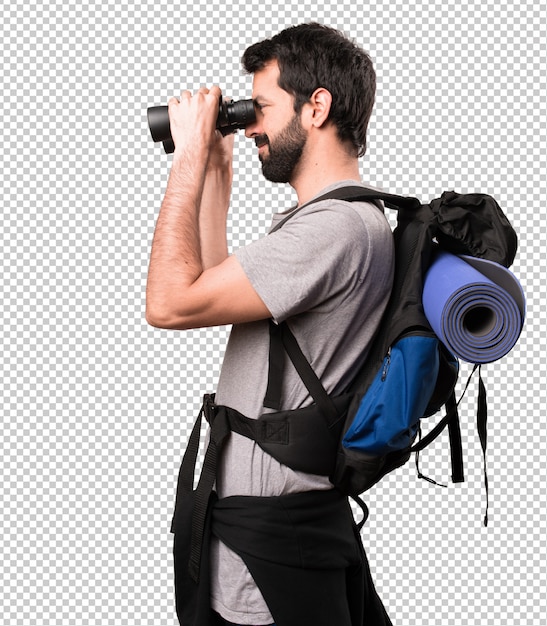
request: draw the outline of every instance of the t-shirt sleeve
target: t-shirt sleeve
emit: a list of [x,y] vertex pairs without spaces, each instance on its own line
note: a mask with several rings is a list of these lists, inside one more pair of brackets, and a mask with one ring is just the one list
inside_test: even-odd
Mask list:
[[[340,295],[359,279],[359,273],[365,269],[369,245],[369,232],[362,218],[349,204],[331,203],[327,205],[316,204],[309,212],[301,212],[290,219],[279,229],[263,238],[234,252],[251,283],[270,311],[277,322],[320,306],[328,309],[329,303],[339,301]],[[379,210],[372,206],[370,210]]]

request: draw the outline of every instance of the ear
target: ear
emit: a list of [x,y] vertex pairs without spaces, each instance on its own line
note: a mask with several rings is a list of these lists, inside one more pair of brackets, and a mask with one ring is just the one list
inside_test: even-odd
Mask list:
[[320,87],[314,91],[308,103],[309,109],[309,116],[308,120],[311,125],[319,128],[325,124],[329,116],[332,100],[332,94],[327,89]]

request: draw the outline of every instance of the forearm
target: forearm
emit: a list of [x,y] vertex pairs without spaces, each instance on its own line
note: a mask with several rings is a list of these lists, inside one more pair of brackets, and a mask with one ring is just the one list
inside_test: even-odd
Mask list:
[[200,280],[210,270],[214,272],[227,259],[226,220],[231,190],[233,147],[233,136],[221,137],[214,125],[217,116],[220,91],[217,86],[210,89],[202,88],[193,96],[187,91],[182,93],[180,101],[174,98],[169,101],[169,113],[175,150],[168,184],[157,221],[151,250],[146,299],[146,318],[151,325],[167,328],[188,328],[223,320],[227,314],[224,310],[214,311],[215,294],[227,285],[227,276],[233,281],[234,267],[220,273],[221,280]]
[[203,270],[217,265],[227,258],[228,252],[226,233],[226,222],[230,201],[232,181],[232,169],[231,165],[222,169],[217,169],[207,172],[204,184],[200,207],[199,224],[201,259]]
[[203,271],[199,230],[199,213],[205,178],[205,168],[199,167],[189,157],[173,159],[169,180],[156,225],[150,257],[146,298],[147,318],[159,319],[164,315],[169,315],[176,299],[184,296],[184,291],[194,283]]

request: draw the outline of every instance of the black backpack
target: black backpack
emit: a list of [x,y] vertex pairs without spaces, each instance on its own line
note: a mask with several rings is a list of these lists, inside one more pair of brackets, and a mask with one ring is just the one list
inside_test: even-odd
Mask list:
[[[256,440],[262,448],[281,462],[296,470],[329,476],[335,487],[355,499],[389,472],[407,462],[413,452],[419,453],[447,427],[450,436],[453,483],[464,481],[459,419],[454,389],[459,373],[458,361],[435,335],[424,313],[422,294],[425,274],[437,249],[484,258],[507,267],[513,262],[517,247],[516,234],[495,200],[488,195],[447,192],[429,204],[422,204],[417,198],[397,196],[363,188],[347,186],[316,198],[313,202],[334,198],[349,201],[383,201],[388,208],[397,210],[397,226],[394,231],[395,249],[395,274],[391,297],[364,365],[357,372],[350,387],[338,397],[329,396],[304,356],[287,323],[276,324],[270,321],[270,375],[264,405],[279,412],[262,414],[258,420],[248,420],[230,409],[230,429]],[[290,411],[279,411],[284,354],[288,355],[314,400],[312,406]],[[486,394],[478,365],[474,368],[479,371],[478,428],[484,455],[486,450]],[[390,402],[401,388],[405,398],[394,398],[403,405],[404,420],[397,422],[393,413],[386,419],[383,395]],[[353,431],[362,411],[374,414],[373,427],[368,427],[366,446]],[[426,436],[421,437],[420,419],[437,413],[444,405],[447,413]],[[391,426],[392,433],[378,432],[387,424]],[[294,212],[274,228],[281,228]],[[407,384],[400,384],[403,376]]]
[[[225,440],[232,431],[255,440],[262,449],[288,467],[308,473],[328,476],[336,488],[355,499],[363,508],[364,516],[358,527],[366,521],[367,509],[359,496],[389,472],[407,462],[413,452],[419,453],[447,427],[450,435],[453,482],[463,482],[462,448],[458,412],[454,389],[458,376],[458,362],[434,333],[424,313],[422,298],[424,278],[437,249],[486,259],[509,268],[518,249],[516,233],[494,199],[489,195],[447,192],[427,205],[415,198],[398,196],[356,186],[345,186],[314,199],[313,203],[329,199],[352,201],[383,201],[386,207],[397,211],[397,226],[394,230],[395,252],[395,272],[392,293],[381,323],[366,359],[346,391],[335,397],[329,395],[307,361],[287,323],[276,324],[270,320],[269,380],[263,406],[274,410],[252,420],[230,407],[216,405],[214,394],[206,394],[187,446],[179,475],[173,525],[180,514],[184,495],[192,493],[195,501],[192,517],[192,544],[190,568],[193,578],[198,579],[201,547],[209,498],[215,481],[217,460]],[[373,409],[377,396],[372,388],[375,383],[395,380],[395,388],[400,374],[428,384],[416,387],[411,414],[414,420],[377,450],[370,451],[346,446],[364,398],[371,396]],[[285,355],[289,356],[314,401],[310,406],[292,410],[280,410],[280,397]],[[194,471],[199,449],[201,423],[203,415],[212,427],[198,485],[193,493]],[[479,373],[477,423],[483,454],[486,450],[486,395],[479,367]],[[439,411],[444,405],[447,414],[422,438],[419,420]],[[429,369],[425,377],[413,362],[410,367],[403,356],[409,354],[422,353],[421,366]],[[298,211],[301,206],[274,227],[279,228]],[[488,489],[485,468],[485,481],[488,508]],[[425,353],[416,347],[426,344]]]

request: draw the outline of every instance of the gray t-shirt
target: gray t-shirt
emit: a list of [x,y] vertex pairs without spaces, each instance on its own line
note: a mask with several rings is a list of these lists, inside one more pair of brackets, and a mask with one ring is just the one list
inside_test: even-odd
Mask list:
[[[275,322],[287,320],[303,351],[328,392],[338,392],[344,389],[354,372],[366,356],[368,346],[381,317],[390,293],[393,271],[393,241],[390,227],[382,211],[374,204],[327,200],[303,207],[277,231],[235,252],[236,256],[253,286],[271,312]],[[276,461],[251,440],[233,432],[222,453],[216,486],[219,498],[235,495],[272,496],[333,487],[327,477],[307,474],[292,470]],[[262,406],[268,377],[269,330],[267,320],[233,326],[227,347],[216,396],[217,403],[232,407],[254,419],[267,410]],[[240,624],[271,624],[273,620],[259,590],[241,559],[216,539],[212,542],[212,607],[227,620]],[[309,393],[288,361],[282,387],[282,409],[295,409],[312,403]],[[355,185],[354,181],[343,181],[327,188],[320,193],[350,184]],[[272,227],[288,214],[274,215]]]

